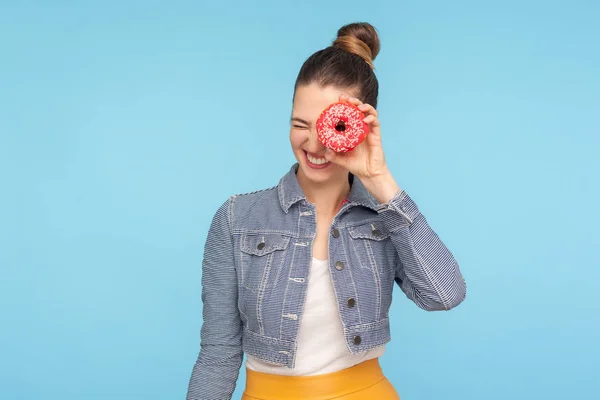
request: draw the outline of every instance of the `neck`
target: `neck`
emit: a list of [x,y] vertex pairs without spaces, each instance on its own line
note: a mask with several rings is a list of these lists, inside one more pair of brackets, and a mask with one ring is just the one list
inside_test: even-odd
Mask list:
[[315,183],[307,180],[300,170],[298,171],[297,178],[307,200],[315,205],[317,214],[333,216],[339,211],[343,201],[347,196],[350,190],[350,185],[347,174],[343,175],[343,178],[338,179],[321,183]]

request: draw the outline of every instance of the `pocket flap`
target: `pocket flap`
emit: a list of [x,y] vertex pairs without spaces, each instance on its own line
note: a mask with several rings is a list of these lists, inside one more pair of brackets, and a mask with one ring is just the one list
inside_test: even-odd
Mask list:
[[350,236],[354,239],[367,239],[379,241],[387,239],[389,237],[389,233],[382,221],[373,221],[362,225],[352,226],[348,228]]
[[259,256],[263,256],[278,250],[284,250],[289,245],[290,238],[280,234],[266,233],[253,233],[251,234],[247,233],[242,235],[241,242],[241,251],[248,254]]

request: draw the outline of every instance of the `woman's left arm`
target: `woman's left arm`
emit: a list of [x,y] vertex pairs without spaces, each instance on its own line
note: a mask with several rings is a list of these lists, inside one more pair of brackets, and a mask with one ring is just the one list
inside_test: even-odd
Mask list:
[[[387,201],[380,201],[379,212],[385,225],[390,232],[390,236],[398,255],[398,264],[396,268],[396,281],[406,295],[421,308],[429,311],[444,310],[449,310],[457,306],[466,298],[466,284],[455,258],[428,223],[414,202],[405,191],[399,190]],[[394,187],[390,182],[388,188]]]
[[343,166],[361,180],[365,187],[380,204],[378,211],[390,233],[392,241],[397,251],[399,263],[396,267],[396,281],[406,295],[420,307],[428,311],[441,310],[448,310],[455,307],[463,301],[466,295],[466,284],[454,257],[430,226],[414,202],[405,191],[400,188],[387,167],[382,147],[380,128],[377,111],[370,105],[362,103],[357,99],[341,95],[340,100],[356,104],[366,116],[364,120],[369,126],[370,130],[365,141],[348,153],[338,153],[328,150],[325,156],[328,160]]

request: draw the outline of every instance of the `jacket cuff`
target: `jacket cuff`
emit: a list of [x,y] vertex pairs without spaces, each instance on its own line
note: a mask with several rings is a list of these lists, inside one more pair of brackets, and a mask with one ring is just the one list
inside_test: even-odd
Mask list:
[[395,231],[408,226],[412,224],[420,214],[420,211],[415,203],[404,190],[400,190],[390,201],[379,205],[377,209],[385,224],[391,232]]

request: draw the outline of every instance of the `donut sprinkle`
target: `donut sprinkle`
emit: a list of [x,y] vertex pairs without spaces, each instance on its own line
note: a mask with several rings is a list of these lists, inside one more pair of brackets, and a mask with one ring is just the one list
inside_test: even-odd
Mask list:
[[365,139],[368,132],[368,125],[363,121],[364,115],[357,107],[349,103],[339,102],[331,105],[323,111],[317,121],[316,127],[319,140],[327,147],[336,152],[347,152],[353,149],[361,143]]

